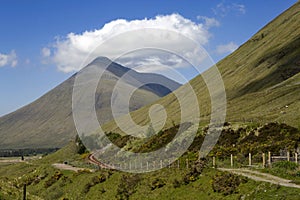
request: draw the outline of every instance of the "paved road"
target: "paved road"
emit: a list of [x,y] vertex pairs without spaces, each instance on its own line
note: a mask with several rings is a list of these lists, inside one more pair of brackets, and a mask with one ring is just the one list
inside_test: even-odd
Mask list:
[[256,181],[261,181],[270,183],[287,187],[298,188],[300,189],[300,185],[299,185],[292,183],[291,184],[291,180],[285,179],[279,177],[264,173],[247,169],[239,169],[221,168],[216,168],[219,170],[223,171],[227,171],[235,174],[240,175],[247,177]]
[[88,158],[90,162],[91,163],[97,165],[102,168],[109,169],[114,169],[114,167],[106,165],[107,164],[104,164],[97,160],[93,154],[90,154],[88,157]]

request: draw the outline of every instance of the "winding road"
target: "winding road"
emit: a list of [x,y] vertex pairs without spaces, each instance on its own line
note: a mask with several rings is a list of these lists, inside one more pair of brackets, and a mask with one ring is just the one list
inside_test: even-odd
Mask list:
[[115,169],[111,166],[107,166],[109,165],[104,164],[97,160],[93,154],[90,154],[88,157],[89,162],[93,164],[97,165],[102,168],[107,169]]

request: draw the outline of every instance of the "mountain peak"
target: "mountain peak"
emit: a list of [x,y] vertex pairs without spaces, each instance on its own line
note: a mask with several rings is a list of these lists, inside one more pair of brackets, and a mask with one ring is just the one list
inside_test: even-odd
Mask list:
[[102,63],[109,64],[113,62],[107,57],[103,56],[100,56],[96,58],[91,62],[91,64]]

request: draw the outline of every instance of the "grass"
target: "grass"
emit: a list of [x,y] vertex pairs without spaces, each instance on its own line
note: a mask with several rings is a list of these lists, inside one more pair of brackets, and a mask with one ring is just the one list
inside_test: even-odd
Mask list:
[[[127,194],[130,199],[195,199],[268,199],[276,200],[277,199],[298,199],[299,189],[288,188],[261,182],[257,182],[247,179],[239,184],[232,194],[225,195],[221,192],[214,192],[212,185],[212,181],[219,172],[211,167],[205,167],[200,175],[193,174],[191,169],[187,169],[183,164],[180,169],[174,168],[165,168],[158,171],[136,175],[123,172],[108,170],[99,170],[93,173],[84,171],[76,172],[55,169],[50,164],[67,160],[72,163],[74,162],[85,166],[85,158],[76,153],[76,144],[70,143],[69,145],[53,154],[44,157],[40,160],[33,160],[28,163],[20,163],[2,167],[0,169],[0,197],[7,199],[21,199],[23,183],[27,183],[28,199],[83,199],[122,199],[126,199],[123,194]],[[180,158],[183,160],[194,157],[194,153],[190,152]],[[273,168],[267,173],[278,173],[278,168]],[[226,166],[226,161],[218,160],[218,163],[224,163]],[[283,177],[284,170],[279,171]],[[278,165],[281,170],[283,165]],[[290,172],[288,176],[293,175]]]

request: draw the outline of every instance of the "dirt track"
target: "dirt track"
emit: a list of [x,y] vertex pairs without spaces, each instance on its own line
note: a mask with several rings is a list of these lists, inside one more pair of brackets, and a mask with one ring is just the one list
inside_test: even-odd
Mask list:
[[77,172],[81,170],[88,170],[92,172],[94,170],[83,168],[74,167],[70,165],[58,163],[53,164],[51,165],[58,169],[65,170],[73,171]]
[[291,180],[285,179],[279,177],[264,173],[247,169],[238,169],[222,168],[218,168],[218,170],[225,171],[227,171],[235,174],[240,175],[247,177],[256,181],[261,181],[270,183],[287,187],[298,188],[300,189],[300,185],[299,185],[292,183],[291,184]]

